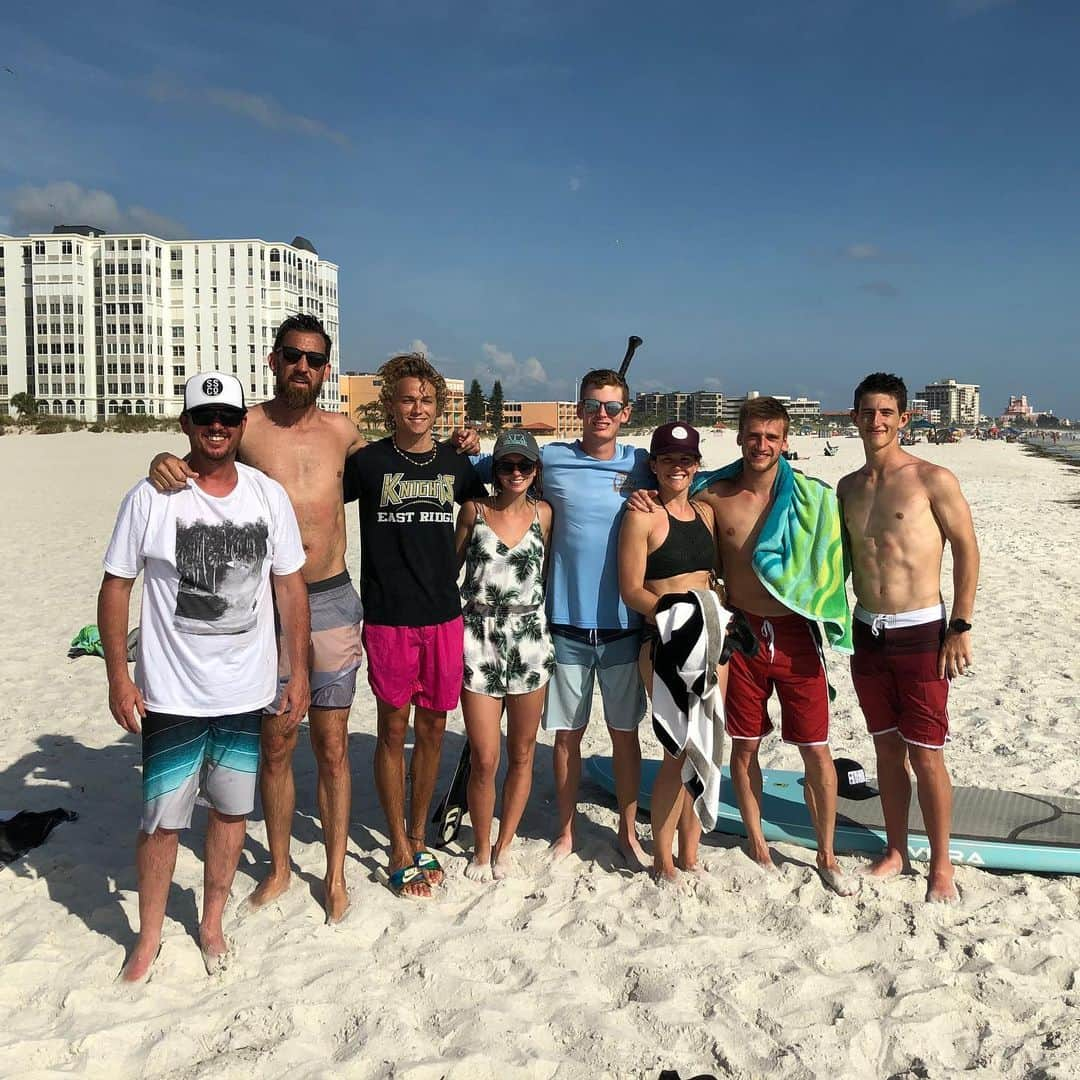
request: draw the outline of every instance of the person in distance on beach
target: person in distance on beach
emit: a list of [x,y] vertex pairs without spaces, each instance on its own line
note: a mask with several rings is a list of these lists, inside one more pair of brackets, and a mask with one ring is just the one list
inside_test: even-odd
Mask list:
[[[980,561],[971,513],[953,473],[912,455],[899,446],[899,434],[908,422],[906,385],[896,374],[873,373],[855,387],[852,419],[858,428],[866,456],[865,466],[841,479],[838,491],[851,558],[856,599],[852,680],[875,746],[887,845],[884,855],[867,870],[872,877],[889,878],[909,869],[907,825],[911,793],[908,760],[913,768],[931,853],[926,899],[932,902],[955,902],[959,897],[949,856],[952,792],[943,752],[949,733],[947,702],[950,679],[970,673],[972,657],[970,632]],[[940,587],[944,543],[949,542],[953,560],[953,602],[948,622]]]
[[[305,314],[287,317],[278,328],[268,362],[275,376],[275,397],[249,410],[238,459],[282,483],[296,512],[308,558],[304,568],[313,626],[310,655],[312,696],[309,731],[317,768],[317,798],[327,852],[323,899],[328,923],[343,918],[349,903],[344,871],[351,795],[347,724],[362,656],[362,605],[345,567],[346,533],[341,481],[347,458],[367,445],[349,416],[319,408],[318,398],[330,369],[332,341],[317,317]],[[274,726],[263,733],[260,785],[271,863],[269,872],[249,898],[249,909],[257,910],[281,896],[291,884],[290,837],[296,804],[292,761],[298,736],[299,717],[293,725]],[[189,464],[171,454],[160,454],[151,463],[150,480],[160,491],[181,491],[195,474]],[[288,680],[290,651],[286,642],[279,642],[279,684]],[[474,433],[467,433],[462,449],[473,453],[479,445]]]
[[[246,419],[242,386],[233,375],[210,372],[194,376],[186,383],[181,426],[189,440],[195,479],[183,492],[165,494],[143,480],[124,498],[104,561],[105,572],[98,601],[98,622],[107,665],[110,710],[122,729],[142,736],[143,809],[137,846],[140,927],[138,941],[120,973],[125,982],[145,982],[159,950],[165,908],[176,859],[179,830],[189,827],[196,799],[210,806],[204,865],[204,900],[198,940],[208,974],[220,969],[229,953],[221,921],[244,840],[246,817],[253,808],[261,728],[295,726],[308,708],[309,688],[306,658],[309,618],[301,568],[306,560],[295,515],[284,488],[258,471],[235,462]],[[272,717],[262,715],[277,690],[272,589],[291,646],[292,673]],[[126,647],[130,593],[140,570],[145,572],[135,682],[127,674]]]
[[[368,655],[368,679],[378,707],[378,731],[374,762],[375,782],[390,836],[389,877],[392,890],[401,897],[428,898],[445,877],[436,857],[426,846],[427,818],[437,776],[447,712],[458,706],[463,676],[463,620],[454,537],[454,504],[485,497],[486,491],[468,458],[432,438],[433,426],[446,405],[446,382],[422,354],[408,353],[394,357],[381,367],[381,399],[392,435],[358,451],[347,459],[343,481],[345,501],[358,500],[361,547],[361,593],[365,610],[364,645]],[[412,713],[416,738],[410,765],[411,797],[407,818],[405,806],[405,742]]]
[[[639,661],[643,681],[651,696],[657,630],[654,617],[659,599],[666,594],[708,589],[717,564],[714,512],[708,504],[688,499],[690,486],[701,464],[698,431],[689,425],[672,423],[656,428],[650,443],[650,464],[658,483],[658,495],[665,514],[628,513],[623,516],[619,542],[619,576],[621,593],[625,602],[645,618]],[[676,757],[666,749],[651,797],[653,873],[658,881],[675,882],[678,870],[695,871],[702,827],[680,777],[685,754]],[[726,664],[719,668],[721,695],[727,682]],[[677,830],[680,843],[677,862],[672,853]]]
[[[464,873],[478,882],[504,878],[509,872],[509,849],[526,806],[531,786],[535,744],[548,682],[554,668],[554,650],[544,611],[544,564],[552,517],[551,506],[541,499],[540,448],[527,430],[511,429],[501,432],[492,451],[494,496],[465,502],[459,511],[455,539],[459,562],[465,564],[465,578],[461,590],[465,635],[464,678],[462,710],[470,747],[469,810],[475,838],[475,855]],[[499,765],[501,712],[506,708],[508,768],[504,784],[499,832],[493,853],[490,836],[495,799],[495,776]]]

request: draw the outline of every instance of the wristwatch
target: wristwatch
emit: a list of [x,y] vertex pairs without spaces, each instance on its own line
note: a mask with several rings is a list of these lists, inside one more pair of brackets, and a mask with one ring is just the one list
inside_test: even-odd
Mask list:
[[949,631],[957,634],[969,632],[972,628],[972,624],[965,620],[958,618],[951,620],[948,627]]

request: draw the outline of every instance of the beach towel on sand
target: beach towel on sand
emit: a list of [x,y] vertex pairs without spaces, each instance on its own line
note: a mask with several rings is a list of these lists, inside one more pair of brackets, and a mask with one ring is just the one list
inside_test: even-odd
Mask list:
[[693,809],[707,832],[714,828],[718,817],[724,740],[724,706],[716,671],[723,649],[731,613],[721,605],[716,594],[708,589],[662,596],[654,613],[659,638],[655,647],[652,699],[654,733],[665,749],[675,757],[686,751],[680,778],[693,799]]
[[[841,653],[852,654],[852,618],[845,585],[848,569],[836,494],[826,483],[794,470],[786,460],[780,458],[773,490],[773,503],[754,550],[752,564],[756,575],[768,592],[789,609],[810,620],[821,622],[830,645]],[[743,467],[741,459],[720,469],[697,474],[691,489],[692,496],[717,480],[734,479]]]
[[[104,651],[98,627],[92,623],[80,629],[72,640],[67,654],[68,658],[76,658],[87,655],[93,655],[104,659]],[[129,632],[127,639],[127,661],[132,664],[135,660],[138,641],[138,626]]]

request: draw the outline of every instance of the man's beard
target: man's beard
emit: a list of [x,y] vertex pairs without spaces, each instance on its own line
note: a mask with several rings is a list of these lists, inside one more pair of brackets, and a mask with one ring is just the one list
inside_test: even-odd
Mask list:
[[294,384],[279,375],[276,384],[276,393],[279,398],[283,399],[288,408],[297,410],[309,408],[316,400],[321,389],[321,383],[312,382],[307,385]]

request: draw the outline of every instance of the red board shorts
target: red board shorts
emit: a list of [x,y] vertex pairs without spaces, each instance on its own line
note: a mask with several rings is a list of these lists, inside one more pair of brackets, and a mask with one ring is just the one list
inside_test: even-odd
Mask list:
[[746,617],[759,643],[758,654],[752,659],[737,651],[730,657],[728,686],[725,700],[726,730],[731,739],[758,740],[774,730],[766,707],[774,687],[781,705],[781,734],[784,742],[805,746],[828,744],[829,734],[828,686],[818,633],[815,624],[796,614],[763,617],[746,612]]
[[369,685],[377,698],[396,709],[411,703],[436,712],[449,712],[458,705],[464,672],[463,621],[461,616],[443,623],[418,627],[380,625],[364,622],[363,645],[367,653]]
[[947,629],[942,606],[889,615],[876,615],[857,605],[853,624],[854,654],[851,660],[852,680],[870,735],[877,736],[895,731],[908,743],[933,749],[941,749],[949,739],[949,721],[947,707],[949,680],[938,676],[939,653]]

